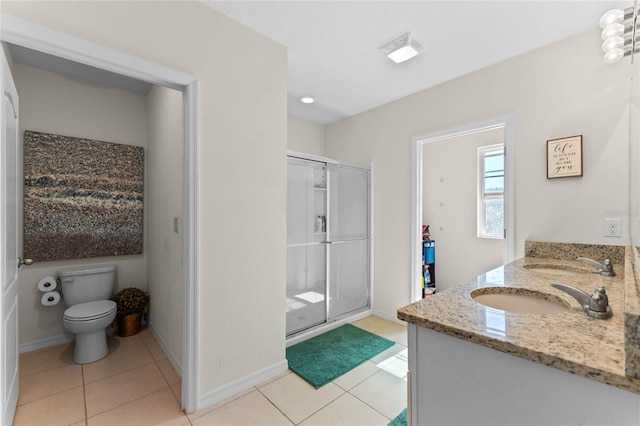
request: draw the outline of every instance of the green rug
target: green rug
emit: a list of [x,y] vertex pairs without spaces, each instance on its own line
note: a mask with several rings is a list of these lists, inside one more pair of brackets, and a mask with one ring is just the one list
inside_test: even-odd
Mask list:
[[313,386],[319,388],[361,364],[395,344],[394,342],[363,330],[350,324],[346,324],[340,327],[287,348],[286,355],[290,369]]
[[387,425],[389,426],[407,426],[407,409],[405,409]]

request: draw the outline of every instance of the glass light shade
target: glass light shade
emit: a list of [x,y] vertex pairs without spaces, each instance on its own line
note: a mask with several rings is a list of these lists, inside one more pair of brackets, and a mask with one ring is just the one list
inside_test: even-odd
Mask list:
[[620,48],[614,48],[614,49],[607,51],[604,56],[604,62],[607,64],[612,64],[618,62],[624,55],[624,51]]
[[602,51],[605,52],[611,51],[613,49],[622,48],[624,44],[624,42],[623,38],[616,36],[618,37],[612,37],[605,40],[602,44]]
[[605,40],[611,37],[623,36],[624,32],[624,25],[620,23],[613,23],[608,25],[602,30],[601,36],[602,40]]
[[604,13],[599,22],[600,27],[603,28],[613,23],[621,22],[624,18],[624,12],[618,9],[614,9]]
[[408,45],[389,53],[387,56],[396,63],[400,63],[412,58],[418,54],[418,53],[412,46]]

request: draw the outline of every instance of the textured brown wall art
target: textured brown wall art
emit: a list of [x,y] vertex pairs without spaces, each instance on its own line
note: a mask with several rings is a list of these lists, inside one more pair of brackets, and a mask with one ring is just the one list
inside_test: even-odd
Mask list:
[[143,252],[143,148],[127,145],[28,131],[24,133],[24,256],[35,261],[45,261],[119,255],[139,254]]

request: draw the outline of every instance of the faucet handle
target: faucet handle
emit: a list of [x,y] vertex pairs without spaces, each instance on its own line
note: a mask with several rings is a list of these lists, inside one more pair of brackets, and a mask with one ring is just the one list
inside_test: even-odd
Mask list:
[[606,258],[603,263],[603,266],[601,272],[600,270],[601,275],[610,276],[615,276],[615,273],[613,267],[613,263],[612,263],[610,258]]
[[602,264],[594,260],[587,258],[579,257],[575,259],[577,260],[586,263],[596,268],[599,274],[605,276],[615,276],[615,273],[613,269],[613,265],[611,262],[610,258],[606,258]]
[[608,297],[604,288],[605,287],[596,287],[590,297],[588,293],[566,284],[558,283],[553,282],[551,286],[560,290],[574,297],[580,304],[583,310],[587,316],[597,319],[608,319],[613,315],[612,310],[608,304]]
[[607,312],[607,307],[609,306],[608,299],[605,288],[603,287],[595,287],[590,299],[589,306],[589,310],[597,312]]

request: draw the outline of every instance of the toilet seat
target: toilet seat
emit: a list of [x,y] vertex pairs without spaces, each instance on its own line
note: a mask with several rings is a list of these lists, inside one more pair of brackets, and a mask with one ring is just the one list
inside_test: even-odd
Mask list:
[[95,301],[83,303],[72,306],[65,310],[64,315],[64,320],[74,322],[83,322],[97,320],[108,316],[116,312],[117,306],[115,302],[111,300],[98,300],[100,301]]

